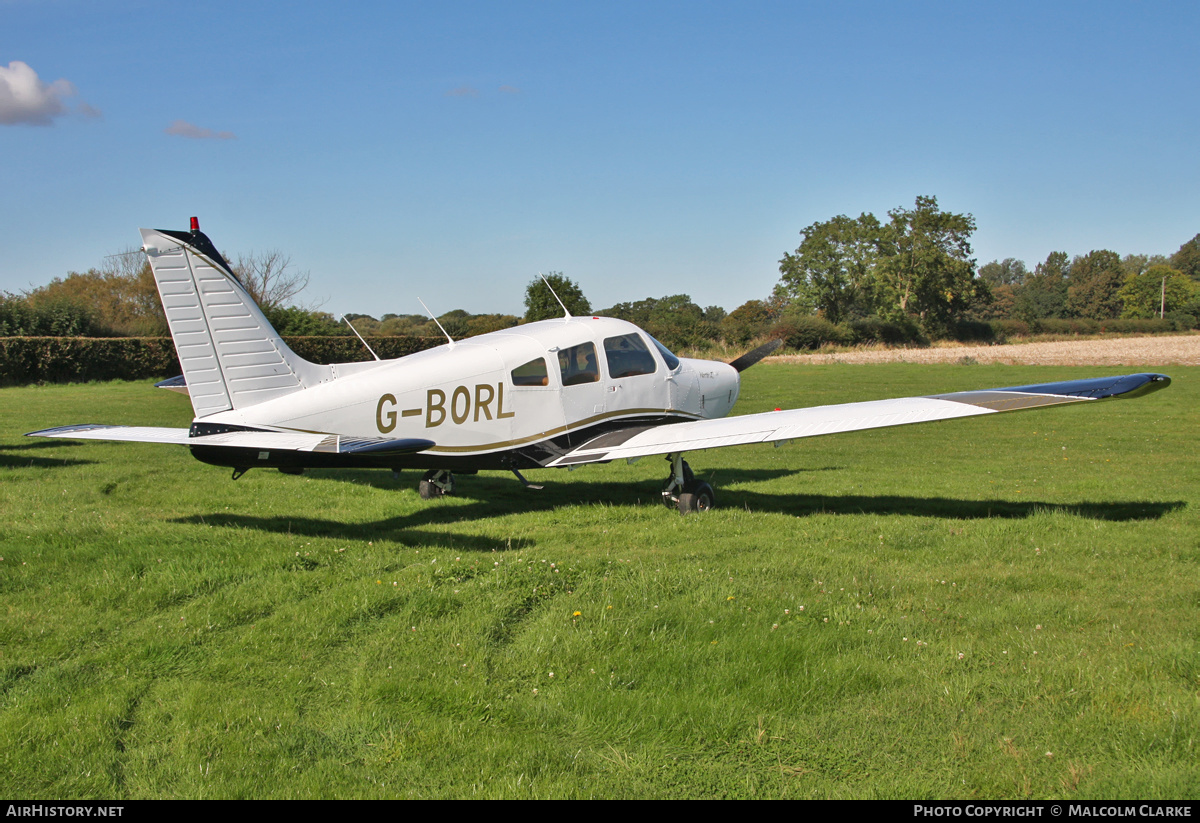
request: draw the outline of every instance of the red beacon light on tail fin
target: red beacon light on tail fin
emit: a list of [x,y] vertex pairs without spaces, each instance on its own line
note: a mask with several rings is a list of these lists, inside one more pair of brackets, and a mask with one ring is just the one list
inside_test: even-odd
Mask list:
[[191,231],[195,232],[199,231],[199,226],[198,217],[192,216],[190,219],[190,227]]

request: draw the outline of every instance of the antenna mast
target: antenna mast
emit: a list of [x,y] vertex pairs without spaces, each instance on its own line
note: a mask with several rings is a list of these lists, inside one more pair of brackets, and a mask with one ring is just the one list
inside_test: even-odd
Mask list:
[[570,319],[572,316],[567,308],[555,291],[546,277],[539,271],[539,275],[563,310],[565,315],[564,319]]
[[375,359],[377,362],[381,359],[373,349],[369,345],[345,315],[343,315],[342,319],[350,328]]
[[418,296],[418,300],[429,315],[433,321],[447,338],[449,342],[449,346],[453,349],[455,342],[447,332],[438,320],[420,298]]

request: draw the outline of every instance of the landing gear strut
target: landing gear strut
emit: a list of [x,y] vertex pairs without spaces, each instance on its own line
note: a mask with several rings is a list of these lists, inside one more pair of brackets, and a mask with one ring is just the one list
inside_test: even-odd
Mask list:
[[452,494],[454,490],[454,475],[448,470],[430,470],[425,473],[419,483],[419,492],[422,499],[436,499],[448,494]]
[[668,507],[676,507],[682,516],[695,511],[709,511],[715,504],[715,496],[712,488],[708,483],[696,480],[690,467],[680,453],[668,454],[666,459],[671,463],[671,473],[662,492],[663,503]]

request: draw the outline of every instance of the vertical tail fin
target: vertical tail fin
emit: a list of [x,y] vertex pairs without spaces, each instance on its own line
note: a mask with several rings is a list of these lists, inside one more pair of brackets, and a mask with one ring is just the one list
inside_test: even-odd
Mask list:
[[150,262],[196,416],[200,418],[231,409],[244,408],[300,390],[331,378],[330,368],[311,363],[299,357],[282,340],[193,218],[191,232],[141,229],[143,248]]

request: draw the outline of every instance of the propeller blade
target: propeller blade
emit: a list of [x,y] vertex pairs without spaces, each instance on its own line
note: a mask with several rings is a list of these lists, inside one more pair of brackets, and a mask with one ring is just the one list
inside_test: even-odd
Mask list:
[[754,365],[772,353],[782,345],[783,340],[777,339],[769,342],[743,355],[728,364],[737,371],[741,372]]

